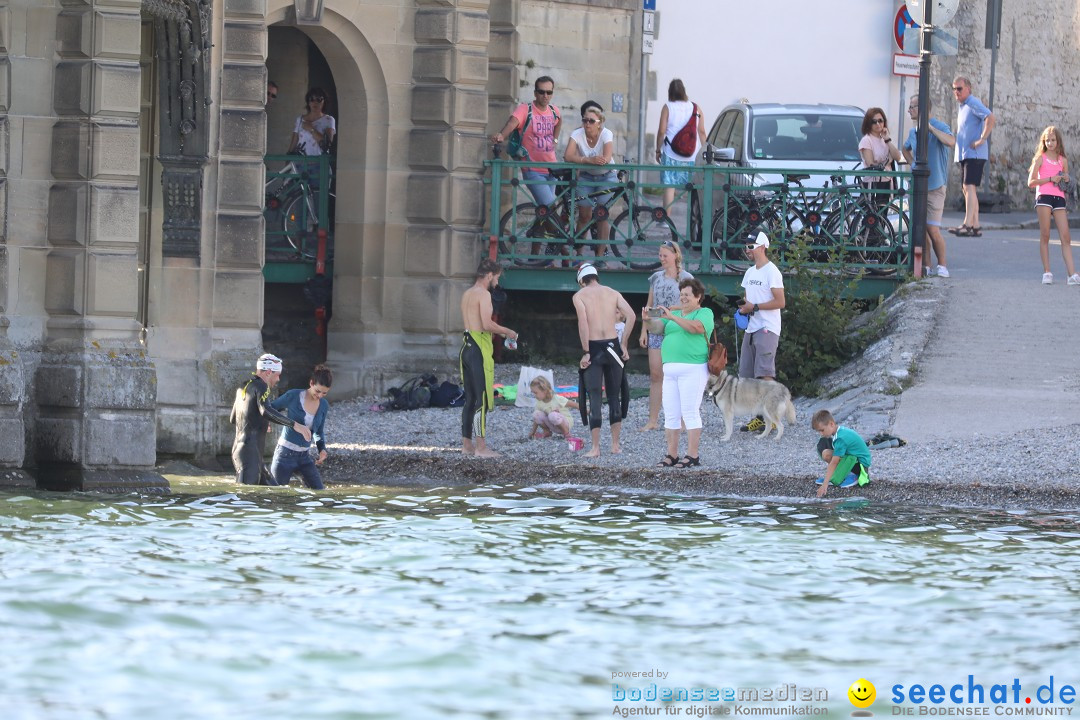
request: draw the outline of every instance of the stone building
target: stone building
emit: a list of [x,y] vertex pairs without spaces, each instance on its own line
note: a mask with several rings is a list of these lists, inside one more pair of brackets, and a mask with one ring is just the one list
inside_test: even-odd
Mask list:
[[[998,193],[1008,197],[1013,209],[1027,209],[1033,206],[1033,192],[1027,186],[1027,174],[1039,135],[1046,126],[1054,124],[1064,133],[1065,147],[1075,155],[1080,146],[1080,7],[1076,0],[1051,0],[1043,3],[1003,3],[1000,42],[994,74],[994,92],[992,108],[998,122],[991,136],[990,157],[980,194]],[[985,47],[987,3],[962,0],[948,28],[958,39],[959,54],[952,57],[934,57],[931,91],[934,115],[954,126],[957,109],[950,83],[957,74],[970,78],[974,95],[990,106],[991,51]],[[949,204],[962,203],[958,168],[950,175]]]
[[[570,118],[587,97],[628,99],[622,112],[611,113],[611,127],[625,139],[640,44],[640,3],[622,0],[115,0],[0,0],[0,341],[0,482],[83,488],[162,485],[153,469],[159,453],[203,457],[224,452],[232,438],[227,416],[232,394],[264,347],[264,154],[283,151],[305,89],[315,81],[328,85],[338,116],[333,307],[326,343],[338,397],[374,391],[408,373],[456,366],[459,299],[483,250],[484,161],[491,151],[486,136],[503,123],[515,100],[530,99],[534,77],[551,74],[558,83],[555,101]],[[282,95],[267,112],[268,67]]]

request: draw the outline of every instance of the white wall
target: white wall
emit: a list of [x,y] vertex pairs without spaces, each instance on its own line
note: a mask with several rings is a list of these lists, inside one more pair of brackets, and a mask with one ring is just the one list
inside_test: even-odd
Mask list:
[[670,79],[682,78],[690,98],[703,109],[707,130],[725,106],[746,97],[750,102],[829,103],[884,107],[896,137],[907,117],[899,112],[918,85],[915,77],[908,80],[904,104],[900,105],[901,82],[892,73],[892,56],[897,50],[893,39],[892,22],[900,3],[890,0],[657,0],[659,32],[648,67],[656,78],[656,98],[648,103],[645,133],[655,133]]

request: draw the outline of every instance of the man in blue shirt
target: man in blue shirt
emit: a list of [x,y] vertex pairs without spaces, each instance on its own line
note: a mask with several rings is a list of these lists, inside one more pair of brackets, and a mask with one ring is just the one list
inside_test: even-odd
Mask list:
[[[923,261],[927,274],[933,274],[931,260],[931,246],[937,259],[936,274],[945,278],[949,277],[946,262],[946,253],[945,242],[941,232],[941,220],[943,212],[950,155],[949,149],[955,145],[955,139],[949,126],[935,118],[929,118],[929,141],[927,159],[929,170],[926,227],[926,236],[924,240]],[[917,147],[917,130],[919,115],[919,100],[917,95],[910,100],[908,109],[912,124],[903,147],[903,152],[908,162],[913,163]]]
[[981,182],[984,167],[988,157],[987,140],[996,123],[994,115],[979,99],[972,96],[970,80],[959,75],[953,81],[952,88],[958,104],[957,129],[955,151],[955,159],[960,162],[962,175],[962,188],[965,200],[965,219],[962,225],[948,230],[959,236],[981,236],[977,190]]

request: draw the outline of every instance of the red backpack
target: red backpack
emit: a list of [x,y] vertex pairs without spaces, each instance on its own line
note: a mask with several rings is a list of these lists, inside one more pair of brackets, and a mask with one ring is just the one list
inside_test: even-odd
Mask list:
[[677,132],[670,142],[670,145],[673,151],[680,156],[689,158],[694,156],[697,145],[697,130],[698,108],[697,104],[692,104],[693,108],[692,115],[685,125]]

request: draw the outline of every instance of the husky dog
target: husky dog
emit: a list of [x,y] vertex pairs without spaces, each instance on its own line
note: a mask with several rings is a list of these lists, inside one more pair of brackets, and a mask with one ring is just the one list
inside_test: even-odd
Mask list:
[[789,423],[796,422],[796,415],[790,392],[787,387],[776,381],[753,379],[741,379],[724,371],[717,376],[711,376],[706,388],[706,397],[712,399],[722,413],[725,426],[723,441],[729,440],[733,430],[735,415],[761,414],[765,421],[765,429],[758,437],[765,438],[774,424],[777,429],[776,440],[780,440],[784,431],[784,419]]

